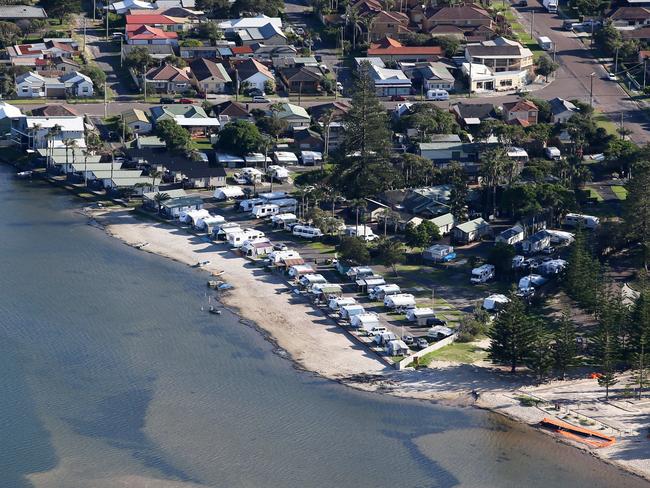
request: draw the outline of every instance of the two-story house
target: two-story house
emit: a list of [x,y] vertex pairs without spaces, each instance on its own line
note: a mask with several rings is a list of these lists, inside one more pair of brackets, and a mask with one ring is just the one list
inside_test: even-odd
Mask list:
[[503,113],[506,122],[510,124],[517,124],[526,127],[537,124],[539,109],[533,102],[525,99],[521,99],[514,102],[504,103],[503,106]]

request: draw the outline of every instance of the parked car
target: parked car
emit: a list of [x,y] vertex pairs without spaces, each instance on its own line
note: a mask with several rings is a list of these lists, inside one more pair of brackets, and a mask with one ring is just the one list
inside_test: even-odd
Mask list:
[[392,95],[390,98],[391,101],[404,101],[406,100],[404,96],[400,95]]
[[[552,247],[548,247],[544,249],[543,248],[542,253],[545,254],[550,255],[554,253],[555,252],[555,248]],[[546,259],[548,258],[543,258]]]
[[264,91],[258,88],[251,88],[247,93],[249,96],[254,97],[259,96],[263,97],[266,95]]
[[373,336],[381,334],[387,332],[387,328],[383,326],[374,326],[368,333],[369,336]]
[[403,342],[409,346],[413,345],[415,343],[415,339],[410,335],[404,335],[402,338]]
[[416,347],[420,349],[423,349],[429,346],[429,345],[428,341],[424,338],[418,338],[415,343]]
[[252,103],[270,103],[270,100],[263,96],[253,96],[252,99]]
[[116,32],[112,33],[112,38],[115,39],[120,39],[124,38],[124,33],[122,32]]
[[562,26],[564,30],[569,31],[573,30],[574,26],[574,25],[578,23],[578,21],[573,19],[567,19],[569,20],[564,20]]
[[616,75],[616,74],[610,72],[609,71],[607,76],[610,81],[617,81],[618,79]]
[[303,36],[305,33],[304,29],[301,27],[295,27],[294,30],[295,33],[300,36]]
[[175,103],[175,100],[173,98],[169,97],[161,97],[159,101],[160,104],[171,104]]
[[436,325],[446,326],[447,322],[443,320],[436,317],[432,317],[427,319],[426,320],[426,326],[438,326]]
[[284,251],[288,250],[288,248],[286,244],[280,242],[273,244],[273,249],[279,251]]
[[527,0],[521,0],[516,4],[520,7],[527,7],[528,5],[528,4]]
[[179,103],[184,104],[193,104],[194,102],[194,100],[187,98],[181,98],[179,101]]
[[314,57],[316,61],[320,63],[321,61],[322,63],[322,55],[318,54],[317,53]]

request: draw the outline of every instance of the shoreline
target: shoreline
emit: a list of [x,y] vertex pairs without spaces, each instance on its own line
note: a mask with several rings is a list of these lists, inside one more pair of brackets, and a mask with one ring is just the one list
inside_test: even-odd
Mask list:
[[[617,437],[617,443],[610,448],[593,450],[544,429],[534,428],[548,414],[538,407],[524,406],[514,396],[530,394],[525,391],[533,387],[522,384],[522,379],[498,374],[496,368],[438,362],[425,370],[411,371],[396,371],[350,337],[337,325],[309,302],[297,298],[289,292],[284,278],[251,265],[249,261],[233,253],[224,245],[215,244],[175,226],[152,220],[139,219],[125,209],[85,209],[84,214],[108,235],[131,247],[192,266],[209,256],[211,262],[200,269],[212,274],[223,271],[221,278],[235,287],[217,298],[224,307],[239,317],[241,323],[254,328],[275,348],[273,352],[290,361],[295,368],[364,392],[387,394],[400,398],[434,402],[447,407],[473,407],[500,415],[517,424],[525,424],[536,431],[550,436],[557,442],[575,447],[626,473],[650,481],[650,465],[616,459],[616,454],[634,444],[634,439]],[[577,384],[583,380],[561,382],[565,386]]]

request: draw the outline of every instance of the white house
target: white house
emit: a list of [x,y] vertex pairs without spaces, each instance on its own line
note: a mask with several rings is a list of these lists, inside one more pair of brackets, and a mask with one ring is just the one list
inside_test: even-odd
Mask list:
[[371,65],[369,71],[375,86],[375,91],[378,96],[383,97],[398,95],[410,95],[412,84],[410,79],[405,74],[402,70],[383,68],[375,65]]
[[218,27],[226,32],[235,32],[239,30],[260,28],[268,24],[271,24],[279,29],[282,29],[282,20],[278,17],[269,17],[265,15],[259,15],[257,16],[226,20],[226,21],[219,22]]
[[59,117],[26,117],[20,121],[17,127],[12,128],[12,138],[26,147],[30,149],[40,149],[48,147],[65,147],[64,140],[74,140],[77,148],[81,148],[86,147],[84,135],[85,129],[83,118],[79,116],[63,116]]
[[31,98],[46,97],[64,97],[68,96],[83,97],[89,97],[93,95],[94,91],[93,83],[89,77],[76,71],[65,74],[58,78],[50,78],[42,76],[35,72],[28,72],[16,78],[16,92],[18,96]]
[[236,66],[235,72],[240,84],[245,83],[250,87],[263,91],[265,90],[265,84],[268,82],[275,82],[275,77],[265,65],[254,59],[247,59]]
[[500,242],[506,244],[513,245],[523,240],[525,236],[523,228],[518,225],[516,225],[503,231],[496,236],[495,241]]

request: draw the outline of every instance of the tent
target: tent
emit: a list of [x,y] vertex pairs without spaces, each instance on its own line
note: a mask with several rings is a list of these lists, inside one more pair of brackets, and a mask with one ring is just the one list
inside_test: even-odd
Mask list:
[[483,304],[483,309],[490,311],[495,311],[506,305],[510,301],[509,298],[502,294],[493,294],[484,299]]
[[245,196],[241,187],[235,186],[224,186],[215,190],[213,195],[215,199],[219,200],[223,200],[232,199]]

